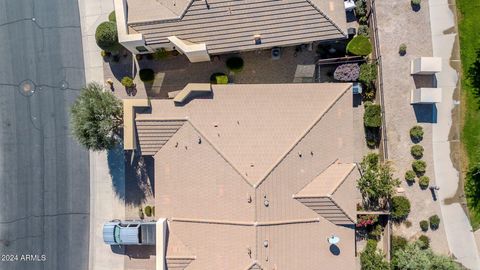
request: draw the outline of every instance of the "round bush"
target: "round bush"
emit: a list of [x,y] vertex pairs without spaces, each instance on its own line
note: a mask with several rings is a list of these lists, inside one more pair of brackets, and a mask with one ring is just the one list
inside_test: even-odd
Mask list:
[[109,14],[108,19],[110,22],[116,22],[116,16],[115,11],[113,11]]
[[144,212],[147,217],[151,217],[152,215],[152,210],[151,206],[146,206],[144,210]]
[[421,235],[418,240],[418,242],[420,246],[421,249],[425,249],[429,248],[429,245],[430,241],[429,237],[425,235]]
[[356,35],[347,45],[347,52],[354,55],[363,56],[369,55],[372,51],[372,46],[369,39],[365,36],[361,35]]
[[426,169],[427,166],[425,161],[421,160],[416,160],[412,162],[412,169],[418,174],[416,175],[425,173]]
[[357,30],[357,34],[360,35],[367,37],[369,37],[369,29],[367,25],[360,25]]
[[410,136],[413,141],[417,142],[422,140],[423,138],[424,132],[422,127],[420,126],[415,126],[410,129]]
[[419,145],[413,145],[411,148],[411,154],[414,158],[418,159],[424,156],[423,155],[424,150],[423,146]]
[[399,236],[392,236],[391,247],[393,252],[397,251],[398,250],[404,249],[408,243],[408,241],[406,238]]
[[97,45],[103,50],[112,52],[113,51],[117,51],[119,47],[117,30],[116,28],[116,24],[113,22],[107,21],[109,22],[104,22],[99,25],[96,30],[95,37]]
[[153,54],[153,59],[157,60],[161,60],[167,58],[168,56],[168,52],[163,48],[162,48],[155,50],[155,52]]
[[134,83],[132,78],[128,76],[126,76],[122,78],[121,83],[121,84],[127,88],[130,88],[134,86]]
[[399,47],[399,53],[402,57],[403,56],[406,54],[407,47],[406,44],[402,43]]
[[153,70],[151,69],[141,69],[139,72],[139,76],[141,80],[141,81],[146,82],[150,82],[154,81],[154,79],[155,75]]
[[359,77],[360,67],[358,64],[343,64],[338,66],[335,70],[333,75],[335,80],[351,82],[352,81],[357,81]]
[[416,174],[414,171],[410,170],[408,170],[405,174],[405,180],[409,182],[415,182]]
[[421,0],[411,0],[411,4],[417,6],[421,4]]
[[391,217],[395,220],[402,220],[406,218],[410,212],[411,204],[410,206],[410,202],[407,197],[401,196],[395,196],[392,198],[392,202]]
[[424,232],[428,230],[429,224],[430,223],[426,220],[423,220],[419,222],[420,227],[423,232],[424,230]]
[[428,188],[430,179],[428,178],[430,177],[425,176],[421,176],[419,179],[419,187],[420,185],[421,189],[425,189]]
[[226,74],[222,73],[215,73],[210,76],[210,83],[213,84],[228,84],[228,76]]
[[431,229],[434,230],[438,229],[440,222],[440,217],[439,219],[438,215],[434,215],[429,218],[430,226]]
[[364,118],[364,123],[365,127],[375,128],[379,128],[380,127],[382,122],[381,113],[381,109],[380,105],[376,104],[375,104],[370,105],[365,107]]
[[243,59],[239,57],[232,57],[228,59],[227,58],[226,65],[227,67],[230,71],[235,72],[239,72],[243,69],[244,63]]

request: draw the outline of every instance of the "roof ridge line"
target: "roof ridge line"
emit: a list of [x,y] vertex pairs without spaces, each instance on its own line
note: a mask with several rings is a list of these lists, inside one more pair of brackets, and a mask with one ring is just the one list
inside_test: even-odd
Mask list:
[[311,223],[315,223],[320,221],[319,217],[315,218],[303,219],[283,220],[275,221],[268,221],[260,222],[256,221],[252,222],[248,221],[248,222],[239,221],[221,220],[198,219],[184,218],[175,218],[173,217],[168,220],[176,222],[195,223],[214,224],[221,225],[225,225],[248,226],[257,227],[264,226],[268,226],[289,225],[296,224]]
[[339,26],[332,20],[319,8],[310,0],[304,0],[306,1],[315,9],[322,15],[324,16],[326,20],[327,20],[342,34],[346,37],[348,34],[341,30]]
[[338,189],[345,181],[348,177],[352,173],[356,166],[356,164],[354,163],[342,163],[344,164],[348,164],[353,165],[349,171],[342,177],[342,179],[338,185],[331,191],[330,195],[333,195]]
[[225,161],[226,162],[231,166],[250,187],[254,188],[254,192],[255,190],[255,185],[249,182],[248,179],[246,179],[240,171],[233,163],[229,161],[223,153],[209,140],[208,137],[203,134],[190,120],[191,119],[187,119],[187,123],[188,121],[191,125],[212,147]]
[[319,116],[307,129],[293,144],[280,158],[272,167],[272,168],[268,170],[266,174],[255,184],[253,186],[255,189],[263,183],[266,179],[274,170],[288,155],[300,142],[305,136],[309,134],[311,130],[315,127],[331,108],[337,103],[339,99],[343,97],[346,92],[351,89],[352,85],[351,82],[348,87],[335,98],[332,102]]
[[317,175],[313,177],[311,181],[307,183],[300,189],[294,194],[293,193],[292,198],[302,198],[306,196],[297,196],[296,194],[303,190],[306,186],[307,186],[320,175],[328,169],[329,167],[338,162],[339,159],[337,158],[332,162],[323,170],[317,174]]

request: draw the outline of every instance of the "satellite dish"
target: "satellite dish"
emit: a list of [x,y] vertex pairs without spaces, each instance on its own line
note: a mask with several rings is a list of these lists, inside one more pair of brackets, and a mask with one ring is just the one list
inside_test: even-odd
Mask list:
[[334,235],[333,235],[328,238],[327,239],[329,244],[336,245],[338,242],[339,244],[340,238],[338,236]]

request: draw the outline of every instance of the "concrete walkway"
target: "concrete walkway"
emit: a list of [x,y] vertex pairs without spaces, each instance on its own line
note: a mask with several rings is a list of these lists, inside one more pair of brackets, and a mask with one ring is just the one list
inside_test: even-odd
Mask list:
[[[124,270],[124,255],[114,253],[109,246],[103,242],[102,230],[102,226],[105,221],[116,219],[123,219],[125,214],[125,210],[124,202],[117,197],[112,182],[112,177],[110,174],[106,152],[90,152],[90,236],[89,259],[89,270],[108,270],[113,269],[120,270]],[[96,28],[99,24],[107,19],[108,15],[113,9],[113,0],[78,0],[81,20],[82,36],[86,82],[91,82],[93,81],[101,83],[104,81],[103,67],[103,61],[100,55],[100,49],[97,47],[94,36]]]
[[455,91],[459,83],[458,79],[459,58],[457,34],[454,14],[451,9],[455,10],[455,5],[449,5],[449,0],[430,0],[429,4],[432,38],[433,56],[442,57],[443,63],[443,70],[436,76],[438,88],[442,88],[443,101],[437,105],[437,123],[433,127],[433,153],[436,183],[441,188],[438,192],[445,230],[450,251],[463,265],[470,269],[480,269],[480,261],[474,235],[467,215],[461,205],[458,197],[462,192],[457,193],[457,189],[462,190],[458,171],[454,166],[451,150],[459,149],[459,139],[457,118],[452,120],[452,114],[456,116],[458,103],[455,99],[460,95]]

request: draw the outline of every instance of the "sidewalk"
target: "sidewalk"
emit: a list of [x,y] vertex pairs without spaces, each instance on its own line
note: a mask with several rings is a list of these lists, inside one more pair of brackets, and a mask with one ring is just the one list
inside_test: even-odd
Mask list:
[[[451,253],[465,266],[470,269],[480,269],[480,261],[474,235],[467,215],[461,204],[462,200],[459,196],[463,194],[458,170],[454,167],[460,167],[458,160],[452,160],[455,156],[455,151],[459,149],[458,109],[459,89],[458,71],[460,67],[460,62],[458,42],[455,16],[451,9],[455,10],[455,4],[449,6],[449,0],[430,0],[429,4],[433,51],[433,56],[442,57],[443,63],[442,71],[436,75],[437,87],[442,88],[443,101],[437,105],[437,124],[433,126],[433,147],[436,183],[440,187],[439,194],[444,225],[446,230],[448,243]],[[454,152],[452,157],[451,148]]]
[[[110,174],[106,152],[90,152],[90,229],[89,252],[89,270],[108,270],[113,269],[120,270],[124,270],[124,255],[114,253],[109,246],[103,243],[102,226],[105,221],[124,218],[125,213],[124,208],[124,203],[117,197],[112,184],[112,177]],[[97,46],[94,38],[96,28],[99,24],[107,19],[108,15],[113,9],[113,0],[79,0],[79,7],[81,22],[86,83],[94,81],[103,84],[104,79],[102,58],[100,56],[100,50]]]

